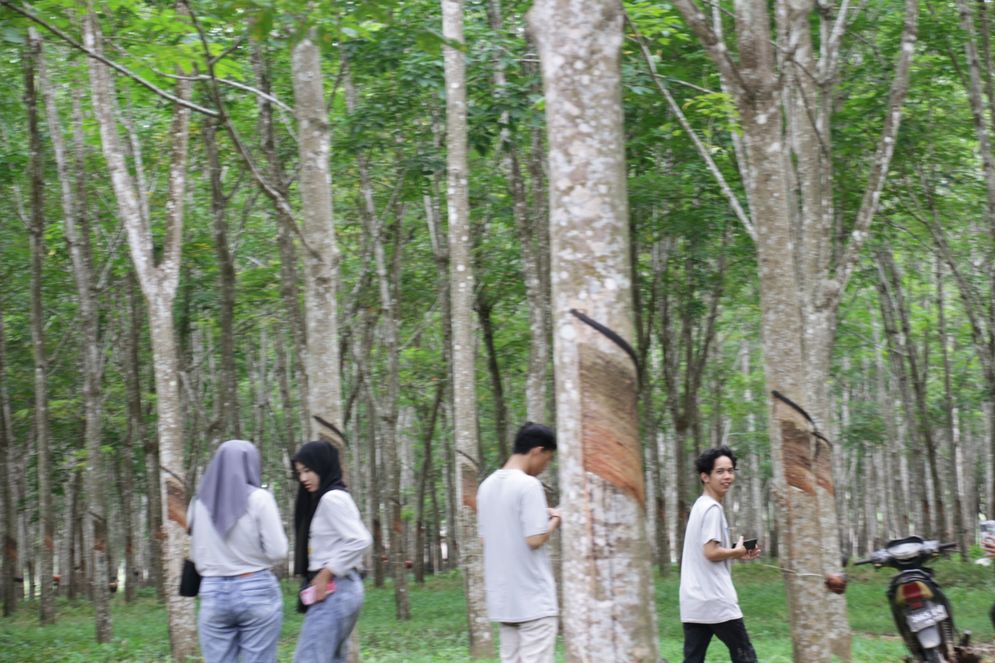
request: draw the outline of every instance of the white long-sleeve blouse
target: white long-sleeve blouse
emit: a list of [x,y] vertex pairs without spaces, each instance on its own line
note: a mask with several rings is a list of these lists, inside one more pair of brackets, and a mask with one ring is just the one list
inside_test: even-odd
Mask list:
[[354,569],[358,569],[362,567],[364,553],[372,543],[372,538],[362,521],[357,506],[348,492],[340,490],[330,490],[322,496],[311,523],[308,551],[309,555],[308,571],[319,571],[325,567],[335,576],[344,576]]
[[257,488],[250,494],[247,511],[234,524],[226,537],[222,538],[213,525],[210,514],[202,502],[195,498],[188,510],[188,523],[192,517],[191,556],[200,574],[205,577],[220,576],[232,576],[266,569],[286,559],[288,551],[288,542],[273,495],[268,490]]

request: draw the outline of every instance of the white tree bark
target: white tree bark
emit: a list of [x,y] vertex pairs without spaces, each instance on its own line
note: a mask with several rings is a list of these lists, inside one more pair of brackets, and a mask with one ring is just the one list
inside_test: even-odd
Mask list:
[[[464,52],[446,45],[444,49],[446,96],[447,197],[451,303],[452,307],[453,411],[456,446],[456,478],[458,494],[459,556],[463,568],[466,589],[471,658],[484,658],[494,656],[493,636],[486,612],[484,588],[482,550],[476,523],[476,495],[479,467],[475,379],[474,280],[469,218],[467,147],[467,121]],[[443,36],[450,41],[463,44],[463,0],[442,0]]]
[[325,106],[319,49],[310,37],[305,37],[292,50],[292,71],[296,114],[298,125],[300,169],[299,183],[302,211],[302,234],[305,240],[305,314],[307,357],[308,408],[311,439],[317,439],[328,428],[322,428],[315,415],[342,429],[340,369],[336,299],[339,255],[335,238],[332,212],[329,127]]
[[[501,167],[507,180],[513,204],[512,209],[520,243],[522,266],[528,311],[531,340],[525,389],[526,415],[528,420],[538,422],[547,421],[547,386],[549,374],[549,306],[548,279],[542,276],[549,269],[549,258],[541,240],[547,231],[540,223],[544,220],[529,212],[518,147],[513,138],[509,112],[504,111],[499,118]],[[493,56],[495,94],[507,96],[504,47],[496,47]],[[500,35],[503,28],[503,20],[500,0],[488,0],[488,13],[491,29]]]
[[539,0],[530,11],[529,22],[539,50],[545,94],[548,137],[555,377],[563,524],[563,627],[568,661],[658,661],[650,551],[645,532],[646,506],[637,418],[637,370],[633,359],[617,341],[574,314],[574,310],[612,328],[626,346],[633,335],[628,214],[626,196],[620,66],[623,15],[619,3],[605,1]]
[[43,159],[37,108],[37,95],[35,79],[36,64],[40,59],[40,44],[29,44],[29,51],[24,63],[24,99],[28,118],[30,197],[31,195],[29,232],[31,285],[30,294],[32,351],[34,362],[34,431],[37,450],[37,482],[39,498],[38,514],[40,529],[39,579],[40,585],[39,618],[43,625],[54,624],[56,611],[52,580],[54,573],[55,542],[54,509],[52,490],[53,480],[48,400],[48,361],[45,345],[45,323],[42,296],[42,287],[45,250],[45,235]]
[[[840,42],[851,14],[846,2],[836,17],[824,12],[815,24],[812,15],[821,11],[812,0],[774,2],[777,33],[772,39],[768,4],[762,0],[735,0],[737,46],[730,49],[695,0],[675,0],[675,4],[716,65],[739,110],[744,135],[745,171],[743,175],[757,236],[767,387],[803,404],[822,428],[827,428],[831,411],[827,388],[839,299],[853,270],[874,215],[889,166],[908,82],[918,20],[917,0],[907,0],[903,36],[878,147],[871,164],[867,187],[845,247],[835,247],[832,238],[834,220],[829,112],[838,74]],[[774,401],[770,421],[775,491],[781,506],[784,555],[796,661],[829,661],[832,654],[850,660],[849,632],[843,598],[826,593],[819,578],[839,571],[840,549],[831,462],[831,446],[811,435],[812,424]],[[810,605],[828,606],[828,617],[813,618]],[[819,25],[819,55],[814,54],[813,24]],[[816,548],[805,543],[814,539],[823,543]]]
[[[84,440],[87,456],[84,477],[86,499],[84,540],[89,549],[87,554],[92,571],[88,578],[91,584],[95,613],[97,643],[110,642],[112,636],[110,607],[105,485],[108,481],[102,451],[102,398],[103,352],[100,341],[99,310],[92,264],[92,254],[86,212],[77,202],[85,203],[85,196],[74,188],[70,173],[55,94],[49,82],[43,58],[39,58],[39,79],[45,103],[49,132],[59,176],[65,233],[79,299],[79,320],[83,341]],[[42,42],[35,29],[28,31],[40,51]],[[77,172],[78,181],[83,181],[83,172]],[[77,166],[81,169],[84,165],[78,161]]]
[[[189,122],[189,108],[175,105],[170,135],[172,140],[167,202],[165,208],[165,237],[161,261],[156,262],[150,225],[141,212],[140,199],[134,180],[128,169],[124,150],[115,120],[114,92],[107,66],[92,58],[89,64],[93,110],[99,125],[103,151],[122,222],[125,226],[131,255],[148,308],[156,385],[160,465],[159,472],[163,514],[163,562],[171,648],[175,660],[182,661],[196,653],[197,645],[193,600],[178,595],[179,576],[187,543],[186,526],[187,501],[184,464],[177,348],[172,313],[179,275]],[[98,54],[101,50],[96,10],[90,5],[84,21],[84,45]],[[189,94],[190,82],[179,81],[178,96],[185,99]]]
[[[298,124],[299,168],[299,188],[301,200],[301,236],[304,243],[306,368],[308,426],[311,440],[323,439],[338,447],[343,468],[350,467],[348,451],[341,433],[344,426],[341,399],[341,369],[338,342],[337,293],[339,256],[334,227],[331,188],[330,159],[331,149],[327,110],[325,106],[320,51],[309,33],[292,50],[292,73],[296,117]],[[358,660],[358,639],[355,628],[350,637],[350,660]]]

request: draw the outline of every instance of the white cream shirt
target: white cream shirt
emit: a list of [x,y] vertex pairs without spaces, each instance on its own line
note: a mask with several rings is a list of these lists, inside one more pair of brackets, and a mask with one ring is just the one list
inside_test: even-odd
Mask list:
[[257,487],[249,496],[247,511],[235,523],[224,539],[216,530],[206,507],[200,500],[195,499],[189,507],[187,517],[189,523],[192,516],[191,557],[199,573],[205,577],[232,576],[267,569],[287,558],[288,542],[273,495],[267,490]]
[[499,469],[489,476],[480,486],[477,493],[478,527],[483,544],[487,612],[491,621],[518,623],[558,615],[557,597],[547,544],[532,550],[527,543],[527,537],[546,533],[550,527],[545,494],[540,480],[517,469]]
[[357,506],[348,492],[340,490],[330,490],[323,495],[311,521],[308,548],[308,571],[319,571],[325,567],[335,576],[346,575],[351,571],[362,567],[364,554],[372,542],[372,538],[362,521]]
[[679,597],[681,622],[715,624],[743,617],[731,576],[731,560],[709,561],[704,554],[704,545],[713,539],[725,548],[731,548],[729,532],[722,505],[710,496],[702,495],[695,503],[689,516],[682,555]]

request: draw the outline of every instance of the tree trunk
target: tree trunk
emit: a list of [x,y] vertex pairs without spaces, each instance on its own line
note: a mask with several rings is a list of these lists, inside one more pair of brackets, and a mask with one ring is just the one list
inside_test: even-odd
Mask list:
[[[381,509],[382,493],[381,489],[383,474],[380,465],[379,459],[376,427],[368,422],[367,449],[368,456],[367,469],[367,483],[370,488],[367,497],[369,514],[368,519],[371,524],[371,533],[373,540],[373,578],[374,586],[378,588],[384,587],[386,572],[384,561],[386,557]],[[370,392],[366,390],[366,400],[369,417],[368,421],[372,422],[375,415],[375,409]],[[369,344],[364,344],[366,351],[364,355],[368,356]],[[365,380],[365,376],[359,379]]]
[[[96,286],[93,273],[93,263],[86,193],[85,151],[82,136],[82,114],[79,103],[80,91],[75,91],[73,100],[74,116],[76,185],[72,181],[54,92],[49,84],[43,62],[40,58],[39,77],[47,110],[48,126],[61,187],[65,234],[73,269],[79,301],[79,327],[83,340],[83,361],[84,441],[87,460],[84,471],[86,497],[84,542],[88,548],[87,555],[91,596],[94,601],[97,643],[110,642],[112,637],[109,589],[108,551],[105,486],[108,479],[102,452],[102,381],[104,364]],[[32,28],[29,34],[41,52],[41,40]]]
[[442,511],[439,506],[438,493],[438,485],[436,481],[436,477],[439,473],[433,472],[430,478],[429,494],[431,501],[431,530],[428,539],[428,544],[430,548],[432,564],[431,568],[433,573],[441,572],[445,567],[445,562],[442,548],[443,542],[442,530],[444,526],[444,522],[442,516]]
[[[548,206],[549,194],[546,172],[545,127],[536,121],[531,131],[531,142],[527,163],[530,205],[529,210],[529,220],[532,231],[531,240],[534,250],[531,260],[523,255],[527,265],[535,264],[535,275],[529,275],[529,279],[535,279],[534,300],[530,300],[530,324],[531,340],[529,364],[529,381],[527,385],[528,410],[527,415],[531,421],[550,421],[556,414],[550,411],[549,389],[552,353],[551,291],[549,214]],[[526,58],[523,62],[523,68],[533,81],[532,93],[539,97],[542,93],[541,77],[537,75],[538,68],[533,59]],[[528,32],[525,39],[531,44]]]
[[[319,439],[322,429],[315,417],[320,417],[341,430],[342,423],[336,294],[339,257],[332,214],[330,160],[330,140],[327,113],[325,109],[320,53],[316,44],[308,35],[293,48],[292,69],[296,116],[298,121],[300,170],[299,185],[302,213],[302,233],[305,239],[305,314],[307,353],[308,409],[311,439]],[[344,467],[348,465],[347,449],[339,442]]]
[[539,49],[545,95],[549,153],[552,306],[560,485],[563,497],[563,628],[568,660],[658,661],[651,558],[645,530],[646,508],[637,409],[639,375],[630,343],[633,333],[631,277],[620,70],[623,13],[618,3],[539,0],[530,11],[529,22]]
[[139,535],[136,530],[137,524],[135,514],[134,453],[135,446],[131,435],[126,432],[122,453],[117,459],[115,470],[118,477],[118,487],[121,507],[122,533],[124,548],[124,594],[126,603],[133,603],[137,597],[138,582],[141,572],[136,559]]
[[29,233],[31,253],[31,332],[34,363],[34,429],[37,448],[37,472],[41,534],[39,566],[40,597],[39,612],[41,623],[46,625],[55,623],[55,605],[53,593],[55,519],[52,491],[54,475],[51,460],[48,406],[48,361],[45,350],[44,335],[45,323],[42,296],[43,273],[45,249],[44,239],[45,223],[43,204],[44,177],[42,148],[37,108],[37,92],[35,84],[35,72],[41,57],[39,40],[32,40],[29,44],[28,57],[24,57],[25,89],[25,103],[28,115],[30,198],[30,222]]
[[[512,200],[512,209],[521,250],[521,261],[528,307],[531,341],[526,379],[526,416],[529,421],[540,422],[548,421],[547,388],[549,373],[549,309],[548,276],[549,260],[546,242],[542,239],[546,232],[542,223],[545,219],[540,214],[530,213],[519,151],[513,137],[510,114],[504,110],[499,117],[500,137],[499,155],[501,168],[508,181],[508,187]],[[493,58],[495,97],[500,99],[508,96],[504,54],[501,48],[495,48]],[[488,0],[488,16],[491,29],[503,39],[503,21],[500,0]],[[505,441],[501,438],[501,458],[506,460]],[[534,181],[538,195],[539,183]]]
[[749,476],[747,483],[749,492],[748,509],[749,516],[747,519],[752,535],[764,542],[766,530],[764,524],[764,501],[762,495],[762,475],[760,471],[760,453],[757,442],[757,436],[760,432],[757,428],[753,405],[755,401],[753,391],[750,386],[751,362],[750,343],[745,339],[741,342],[740,351],[741,369],[744,382],[746,386],[742,396],[747,412],[745,426],[746,439],[750,441],[747,445],[747,464]]
[[[484,598],[483,554],[477,531],[477,489],[480,465],[476,410],[476,345],[473,326],[474,279],[471,252],[467,158],[466,57],[462,51],[447,45],[443,48],[446,86],[446,117],[447,207],[449,218],[450,294],[452,304],[452,341],[453,425],[456,436],[456,481],[460,563],[463,567],[471,659],[486,658],[494,656],[494,643]],[[463,44],[463,0],[442,0],[442,34],[448,41]]]
[[[744,109],[744,121],[753,131],[745,132],[745,145],[749,155],[752,208],[758,223],[758,254],[766,380],[769,393],[776,390],[795,398],[805,393],[804,374],[805,366],[800,340],[803,330],[795,282],[791,240],[793,220],[785,202],[789,200],[786,176],[778,160],[759,157],[770,145],[781,145],[780,129],[767,118],[780,117],[766,26],[761,20],[764,34],[753,33],[743,60],[756,68],[747,75],[760,78],[750,103]],[[812,439],[809,428],[788,408],[772,405],[769,420],[775,483],[782,521],[780,542],[792,624],[794,657],[796,661],[829,661],[830,621],[807,608],[812,605],[824,605],[827,595],[822,582],[822,561],[819,548],[810,544],[814,539],[838,552],[839,540],[835,525],[828,531],[822,531],[816,483],[814,479],[816,453],[807,449],[796,457],[791,445],[807,447]],[[816,442],[811,445],[825,457],[829,447]],[[832,490],[832,476],[828,473],[820,479]]]
[[[299,162],[299,185],[302,221],[301,233],[305,246],[305,322],[308,425],[311,439],[324,439],[338,448],[344,469],[350,467],[349,451],[342,436],[341,372],[336,298],[339,258],[333,218],[330,164],[331,149],[327,110],[325,105],[320,52],[310,32],[294,46],[292,53],[292,74],[298,132]],[[355,628],[350,636],[350,660],[358,660],[359,653]]]
[[[988,401],[987,416],[989,471],[995,477],[995,247],[995,154],[992,143],[992,132],[995,128],[995,119],[992,115],[992,105],[995,101],[995,86],[993,82],[988,10],[982,3],[978,3],[982,26],[980,31],[975,28],[971,8],[965,0],[957,0],[961,26],[965,34],[965,50],[968,66],[968,96],[982,160],[982,172],[986,187],[986,225],[980,234],[982,251],[971,263],[979,266],[974,276],[961,274],[943,237],[942,226],[935,217],[930,228],[957,281],[965,311],[971,323],[972,339],[984,372]],[[989,490],[989,510],[995,510],[991,503],[995,501],[995,486]],[[981,63],[976,43],[980,39],[984,56],[984,68]],[[982,89],[982,77],[988,104],[986,109]],[[985,286],[988,290],[987,297],[983,290]]]
[[82,580],[86,575],[85,565],[81,563],[77,548],[82,548],[79,523],[81,519],[80,510],[82,475],[82,470],[74,468],[69,471],[69,479],[66,483],[62,501],[62,516],[63,520],[62,535],[57,545],[60,572],[59,582],[54,584],[57,595],[63,593],[69,601],[73,602],[81,595]]
[[953,462],[948,475],[953,481],[943,481],[952,485],[954,534],[961,560],[967,563],[969,550],[964,504],[962,453],[959,428],[953,395],[951,367],[949,346],[950,340],[947,333],[946,304],[944,285],[944,271],[942,261],[938,256],[935,267],[936,289],[937,333],[941,351],[944,391],[944,409],[946,417],[946,434],[950,450],[950,458]]
[[[477,530],[475,501],[480,467],[475,380],[475,353],[476,343],[473,321],[474,282],[471,233],[469,217],[465,53],[447,44],[443,49],[446,98],[447,199],[450,263],[450,289],[452,301],[452,343],[453,423],[456,441],[456,489],[458,494],[459,554],[464,573],[471,659],[487,658],[494,655],[493,637],[485,606],[482,549]],[[442,0],[443,35],[448,41],[463,44],[463,0]]]
[[[448,239],[439,226],[439,217],[437,200],[435,196],[428,195],[423,198],[428,229],[437,271],[437,284],[440,300],[440,317],[442,321],[443,353],[445,360],[446,376],[454,376],[453,359],[453,350],[452,301],[449,275],[450,265]],[[457,526],[456,508],[454,498],[454,464],[456,460],[449,437],[448,430],[443,427],[443,465],[442,470],[445,493],[446,533],[445,538],[446,552],[445,559],[447,568],[451,568],[458,563]],[[452,422],[453,396],[452,389],[449,389],[443,406],[446,420]],[[439,533],[439,559],[442,560],[442,537]]]
[[[169,135],[173,138],[166,209],[166,232],[161,260],[155,261],[151,228],[141,212],[140,197],[128,168],[115,119],[113,87],[106,66],[91,58],[89,65],[94,114],[99,125],[102,145],[121,219],[125,226],[131,255],[148,308],[157,398],[158,430],[160,449],[159,475],[163,514],[163,565],[166,571],[165,593],[167,604],[171,650],[175,660],[182,661],[196,652],[196,632],[192,600],[178,595],[180,570],[186,547],[186,514],[187,500],[183,459],[184,450],[177,350],[172,312],[179,275],[189,122],[189,109],[176,105]],[[84,21],[84,44],[98,53],[102,48],[95,11],[91,5]],[[181,81],[178,85],[179,98],[184,99],[189,95],[190,81]]]
[[3,305],[0,300],[0,485],[0,505],[2,509],[3,530],[2,557],[0,561],[0,591],[2,595],[4,617],[9,617],[15,614],[23,590],[17,581],[19,575],[17,495],[13,460],[17,453],[9,415],[8,399],[7,395],[6,340]]
[[[509,457],[509,438],[507,408],[505,400],[503,383],[496,345],[493,320],[491,316],[493,305],[483,288],[477,288],[475,309],[476,309],[486,352],[488,373],[490,377],[494,404],[494,411],[495,433],[498,449],[498,459],[496,465],[501,466]],[[486,461],[482,451],[479,455],[483,464],[486,466]]]
[[[278,218],[277,227],[277,240],[280,256],[280,291],[289,324],[294,351],[289,354],[293,362],[287,362],[288,372],[293,365],[299,386],[300,402],[308,403],[307,372],[304,363],[307,352],[306,333],[298,286],[300,279],[297,266],[297,257],[292,234],[294,221],[282,205],[275,205],[275,212]],[[262,148],[275,190],[286,200],[289,196],[287,178],[278,154],[277,140],[272,118],[272,105],[267,98],[259,96],[259,131],[262,141]],[[258,41],[252,41],[252,60],[259,88],[264,94],[271,95],[271,78],[264,48]],[[294,449],[298,443],[294,432],[295,427],[289,406],[291,402],[289,390],[284,392],[285,420],[289,448]]]
[[147,498],[145,513],[145,519],[150,536],[146,537],[148,552],[146,559],[149,582],[155,587],[160,600],[165,600],[165,593],[161,537],[157,535],[162,531],[162,509],[158,484],[158,439],[154,436],[147,436],[143,411],[140,363],[140,340],[142,324],[141,305],[134,271],[127,276],[128,310],[128,328],[124,334],[123,354],[123,370],[127,399],[128,421],[127,436],[141,450],[146,480],[145,494]]
[[909,309],[902,289],[900,277],[889,247],[885,246],[876,252],[876,261],[882,285],[882,303],[888,305],[895,327],[894,337],[899,356],[907,367],[908,383],[912,392],[914,409],[908,413],[918,432],[918,438],[923,447],[928,475],[928,486],[934,496],[934,500],[928,512],[933,514],[934,529],[928,532],[928,536],[942,538],[946,536],[947,528],[937,446],[931,424],[927,390],[927,376],[924,368],[920,369],[921,359],[913,343]]
[[[382,340],[378,344],[387,355],[387,366],[383,396],[375,398],[372,382],[372,374],[368,372],[364,378],[376,406],[372,414],[376,414],[386,479],[386,489],[383,495],[385,501],[388,533],[388,562],[394,588],[396,616],[400,620],[410,619],[405,560],[405,541],[401,511],[401,462],[398,451],[399,352],[398,330],[400,323],[397,299],[400,281],[400,229],[393,229],[393,264],[389,264],[384,244],[385,229],[370,209],[367,215],[368,229],[372,236],[382,312],[381,321]],[[367,180],[363,188],[371,186]]]
[[[869,170],[867,186],[850,231],[843,247],[834,242],[833,181],[829,118],[841,58],[840,42],[854,10],[844,4],[838,17],[817,8],[812,0],[774,3],[777,34],[772,40],[768,3],[758,0],[738,0],[734,4],[738,44],[730,48],[711,26],[711,21],[692,0],[675,0],[675,4],[712,59],[737,106],[742,128],[746,171],[743,175],[756,231],[767,388],[806,404],[816,422],[830,422],[829,369],[839,302],[855,266],[875,214],[891,160],[904,101],[918,23],[918,0],[906,0],[903,35],[880,138]],[[795,660],[828,661],[832,654],[850,661],[850,639],[843,598],[827,593],[819,577],[840,571],[840,544],[830,457],[832,447],[813,434],[815,425],[778,398],[773,403],[770,429],[775,491],[779,506]],[[825,605],[829,616],[815,618],[808,606]],[[817,59],[810,32],[819,28]],[[808,544],[814,538],[824,543],[816,548]]]
[[[659,302],[659,340],[663,357],[663,379],[666,390],[666,401],[674,426],[674,453],[676,459],[678,523],[686,523],[690,509],[689,505],[695,498],[698,482],[692,478],[696,475],[689,465],[688,438],[694,442],[692,457],[699,455],[701,446],[699,400],[698,395],[704,381],[708,355],[714,338],[725,273],[725,257],[729,236],[729,231],[724,229],[711,291],[706,293],[708,299],[703,302],[692,281],[690,255],[682,266],[676,266],[668,259],[675,246],[667,240],[658,244],[655,264],[661,280]],[[683,551],[684,527],[677,529],[677,550]],[[703,308],[707,313],[702,320],[696,311]],[[684,295],[678,298],[674,285]],[[676,308],[676,315],[671,311]]]
[[[653,381],[647,378],[640,381],[638,397],[643,454],[645,459],[648,509],[647,532],[650,538],[655,563],[663,576],[669,575],[671,569],[668,524],[666,517],[666,499],[661,478],[662,470],[656,410],[653,397]],[[632,295],[639,363],[645,377],[653,373],[649,365],[651,357],[654,323],[659,292],[658,272],[654,270],[647,284],[643,284],[639,270],[634,268]],[[639,244],[634,219],[630,219],[630,233],[632,238],[630,249],[630,262],[634,266],[639,264],[640,252],[645,249]],[[649,247],[654,268],[658,266],[656,244]],[[648,302],[643,301],[643,288],[647,290]]]
[[221,439],[242,439],[239,411],[237,372],[235,360],[235,332],[234,328],[235,284],[236,278],[234,260],[228,238],[227,206],[228,200],[223,191],[222,170],[217,148],[215,119],[205,118],[201,134],[206,154],[211,192],[211,207],[215,254],[218,268],[219,312],[218,322],[221,365],[219,385],[216,391]]
[[[426,508],[426,492],[430,490],[434,491],[434,482],[429,479],[433,473],[432,442],[435,432],[439,413],[446,390],[446,380],[437,380],[436,393],[423,435],[423,458],[422,467],[418,477],[417,492],[415,503],[416,542],[413,550],[415,579],[418,584],[424,584],[425,570],[426,548],[432,545],[433,539],[432,535],[426,536],[426,531],[436,526],[434,520],[425,518]],[[429,560],[433,559],[433,555],[428,555]],[[434,572],[435,566],[433,562],[432,568]]]
[[419,436],[416,429],[417,411],[413,405],[406,405],[399,410],[398,431],[400,462],[400,474],[401,526],[404,538],[404,553],[403,564],[406,569],[413,569],[413,559],[418,553],[416,538],[417,532],[415,513],[418,507],[414,503],[417,487],[416,482],[415,443]]

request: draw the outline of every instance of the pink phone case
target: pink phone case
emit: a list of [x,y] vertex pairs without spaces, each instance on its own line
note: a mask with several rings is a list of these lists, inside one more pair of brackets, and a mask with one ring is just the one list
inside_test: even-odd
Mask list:
[[[310,585],[300,592],[300,598],[302,603],[309,606],[315,603],[315,589],[313,585]],[[330,594],[335,591],[335,584],[334,580],[330,580],[327,585],[327,593]]]

